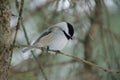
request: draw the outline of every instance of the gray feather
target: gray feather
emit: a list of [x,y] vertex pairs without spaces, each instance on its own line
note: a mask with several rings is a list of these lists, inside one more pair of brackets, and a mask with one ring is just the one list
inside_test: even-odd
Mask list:
[[21,51],[24,53],[32,49],[30,48],[25,48]]
[[[40,39],[45,36],[52,32],[53,27],[50,28],[41,34],[31,45],[37,45],[38,42],[39,44]],[[25,48],[21,51],[24,53],[30,50],[32,50],[32,48]]]

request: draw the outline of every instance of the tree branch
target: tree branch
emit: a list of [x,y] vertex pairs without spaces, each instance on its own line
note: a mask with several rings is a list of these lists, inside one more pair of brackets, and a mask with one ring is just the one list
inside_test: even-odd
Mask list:
[[[54,50],[48,50],[54,52],[55,52],[55,53],[63,55],[71,58],[77,61],[85,63],[89,65],[97,68],[105,71],[106,72],[116,73],[120,73],[120,70],[114,70],[105,68],[93,63],[80,58],[72,55],[66,54],[62,52]],[[14,45],[15,48],[19,48],[24,47],[34,48],[42,50],[44,48],[40,47],[33,46],[23,45]]]
[[[45,80],[48,80],[43,68],[42,67],[42,66],[39,62],[35,55],[34,56],[34,52],[32,50],[31,52],[36,62],[37,63],[40,70]],[[23,19],[21,19],[21,22],[23,30],[25,37],[26,40],[28,45],[30,45],[29,39],[27,35],[27,33],[25,27],[23,23]]]

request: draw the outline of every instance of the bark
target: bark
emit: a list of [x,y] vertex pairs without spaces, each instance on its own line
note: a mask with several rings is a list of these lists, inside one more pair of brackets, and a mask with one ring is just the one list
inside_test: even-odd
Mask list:
[[[96,5],[94,15],[90,20],[91,20],[91,26],[85,38],[84,46],[85,50],[85,55],[84,53],[85,59],[86,60],[91,62],[92,61],[91,57],[92,59],[93,48],[92,47],[92,43],[94,38],[96,34],[100,24],[101,24],[101,20],[100,22],[101,18],[101,7],[102,9],[101,4],[101,0],[95,0]],[[96,80],[96,78],[95,74],[93,74],[92,70],[92,66],[88,65],[89,64],[84,64],[87,77],[87,80]]]
[[0,80],[8,80],[8,76],[10,61],[11,59],[10,58],[11,54],[10,56],[11,52],[10,45],[10,40],[11,36],[9,35],[11,35],[10,26],[10,11],[9,0],[0,0]]

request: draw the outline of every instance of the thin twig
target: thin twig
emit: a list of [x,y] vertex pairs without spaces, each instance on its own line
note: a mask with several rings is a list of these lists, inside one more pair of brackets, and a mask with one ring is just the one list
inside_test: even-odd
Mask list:
[[21,7],[20,5],[19,15],[17,23],[18,24],[14,27],[16,27],[15,36],[14,34],[13,42],[11,48],[11,58],[9,59],[12,59],[12,56],[14,47],[13,46],[15,45],[16,41],[17,34],[20,26],[20,21],[22,16],[24,4],[24,0],[22,1],[21,2]]
[[20,25],[20,21],[22,16],[24,3],[24,0],[22,0],[21,3],[19,14],[18,21],[17,20],[16,30],[13,42],[13,46],[15,44],[17,35]]
[[[20,26],[20,22],[22,15],[24,3],[24,1],[25,0],[21,1],[21,5],[19,13],[18,22],[17,20],[17,25],[15,26],[16,28],[15,37],[14,35],[13,44],[11,45],[15,45],[17,34]],[[13,53],[13,48],[12,51]]]
[[60,52],[59,53],[59,54],[63,54],[62,55],[70,57],[78,61],[83,62],[89,65],[103,70],[107,72],[111,72],[120,73],[120,70],[112,70],[105,68],[102,67],[90,62],[80,58],[72,55],[67,54]]
[[[43,68],[42,67],[42,66],[39,62],[34,54],[34,52],[32,50],[31,52],[36,62],[37,63],[40,70],[45,80],[48,80]],[[23,30],[25,37],[26,40],[28,45],[30,45],[29,39],[27,35],[27,33],[25,27],[23,23],[23,20],[21,18],[21,22]]]
[[[89,65],[97,68],[105,71],[106,72],[116,73],[120,73],[120,70],[114,70],[105,68],[93,63],[80,58],[72,55],[66,54],[62,52],[53,50],[48,50],[59,54],[61,54],[68,57],[72,58],[77,61],[82,62],[83,62]],[[40,49],[41,51],[42,48],[41,47],[31,46],[27,45],[29,46],[25,45],[15,45],[14,47],[18,48],[22,47],[26,47]]]
[[34,58],[37,63],[40,70],[45,80],[49,80],[48,79],[45,73],[43,68],[42,67],[42,66],[34,54],[34,52],[32,50],[31,52]]

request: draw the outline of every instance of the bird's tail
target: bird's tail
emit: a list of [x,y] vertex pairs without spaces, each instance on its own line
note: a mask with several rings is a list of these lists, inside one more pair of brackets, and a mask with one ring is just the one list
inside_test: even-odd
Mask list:
[[30,48],[25,48],[21,51],[24,53],[32,49]]

